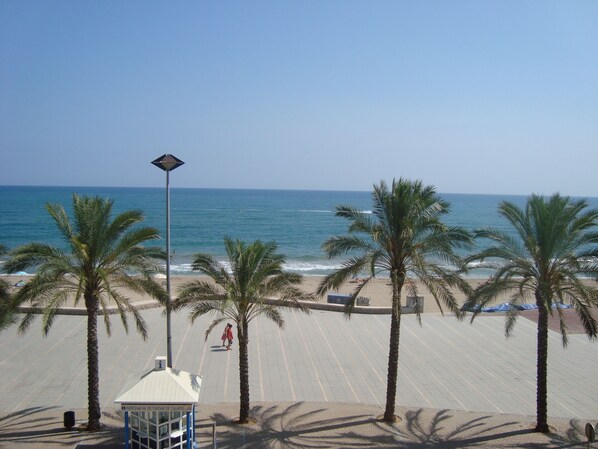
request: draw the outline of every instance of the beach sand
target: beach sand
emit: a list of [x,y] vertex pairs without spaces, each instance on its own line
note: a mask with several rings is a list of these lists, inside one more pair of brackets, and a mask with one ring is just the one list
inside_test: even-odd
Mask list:
[[[391,291],[389,278],[374,278],[360,291],[359,296],[367,297],[370,301],[369,307],[391,307]],[[418,295],[424,298],[423,313],[451,313],[444,304],[438,305],[426,287],[420,281],[416,282]],[[172,296],[176,297],[178,291],[184,284],[200,279],[208,280],[207,276],[195,275],[173,275],[171,279],[171,286]],[[315,294],[317,288],[323,277],[319,276],[304,276],[301,287],[305,292]],[[135,304],[142,304],[147,305],[154,302],[150,297],[127,291],[127,297]],[[14,285],[20,281],[28,282],[32,276],[20,276],[8,275],[1,278],[9,283],[13,292],[19,288]],[[357,287],[356,283],[347,282],[340,288],[328,293],[349,294],[354,292]],[[467,280],[473,289],[488,280],[486,278],[472,278]],[[454,289],[453,292],[457,300],[459,307],[465,302],[466,298],[464,293]],[[496,299],[493,304],[501,304],[509,301],[508,294]],[[406,307],[408,291],[405,286],[402,291],[402,305]],[[317,297],[317,303],[327,303],[327,297]],[[586,279],[587,283],[598,287],[598,282]],[[74,307],[73,301],[63,305],[66,307]],[[165,279],[158,280],[163,286],[167,285]],[[81,301],[76,307],[85,307]],[[530,297],[530,302],[534,301]]]
[[[391,307],[391,290],[389,278],[374,278],[360,291],[359,296],[367,297],[370,301],[370,307]],[[440,309],[427,289],[420,282],[416,282],[418,295],[424,297],[424,313],[441,313]],[[185,283],[202,278],[206,279],[206,277],[197,275],[195,276],[173,276],[171,279],[171,288],[174,297],[180,287]],[[301,288],[305,292],[315,294],[317,288],[323,277],[319,276],[304,276]],[[355,283],[347,282],[340,288],[329,292],[329,293],[350,294],[354,292],[358,285]],[[461,291],[453,290],[459,305],[462,305],[466,300],[465,296]],[[469,279],[471,287],[475,287],[488,279]],[[404,287],[402,293],[402,305],[406,307],[407,295],[407,288]],[[326,296],[317,298],[317,302],[324,303],[328,302]],[[442,310],[446,313],[450,313],[443,304]]]
[[[390,282],[389,278],[377,278],[372,280],[360,291],[359,296],[367,297],[370,301],[370,307],[390,307],[391,303],[391,295]],[[442,311],[438,306],[429,292],[421,283],[417,283],[418,296],[424,296],[424,313],[438,313]],[[205,276],[197,275],[176,275],[171,277],[171,289],[173,297],[177,296],[177,291],[186,283],[201,279],[209,279]],[[319,276],[304,276],[301,289],[309,293],[315,293],[319,284],[323,278]],[[14,285],[20,281],[28,282],[32,276],[20,276],[8,275],[1,278],[9,283],[13,292],[19,288]],[[340,288],[328,293],[350,294],[354,292],[357,287],[356,283],[348,282]],[[128,292],[129,299],[134,303],[139,303],[152,302],[151,298],[132,292]],[[465,296],[462,292],[454,291],[455,295],[460,306],[465,300]],[[474,287],[486,280],[484,279],[471,279],[470,284]],[[406,306],[407,290],[405,287],[402,293],[402,304]],[[317,298],[317,302],[324,303],[328,302],[326,296]],[[167,284],[165,279],[157,280],[164,286]],[[63,306],[70,307],[74,306],[73,301]],[[77,307],[85,307],[81,302]],[[444,312],[449,312],[443,305]]]

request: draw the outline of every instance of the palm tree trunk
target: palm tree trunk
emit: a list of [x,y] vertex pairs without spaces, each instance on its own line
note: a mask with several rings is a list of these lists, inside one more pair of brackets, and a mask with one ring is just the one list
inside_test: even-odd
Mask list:
[[243,320],[238,326],[239,352],[240,387],[240,413],[239,422],[243,424],[248,422],[250,401],[249,386],[248,352],[248,327],[247,322]]
[[546,303],[543,299],[539,291],[537,291],[535,296],[539,314],[538,318],[537,337],[537,422],[535,431],[545,433],[549,432],[547,420],[547,367],[548,345],[548,312]]
[[99,357],[98,344],[97,321],[98,304],[97,299],[90,297],[86,297],[87,317],[87,348],[88,370],[88,431],[96,431],[100,430],[100,421],[101,415],[99,397]]
[[392,274],[391,281],[393,290],[392,299],[392,308],[389,349],[389,353],[387,379],[387,385],[386,406],[383,420],[386,422],[396,422],[395,409],[398,369],[399,349],[400,333],[401,307],[401,292],[403,281],[398,275]]

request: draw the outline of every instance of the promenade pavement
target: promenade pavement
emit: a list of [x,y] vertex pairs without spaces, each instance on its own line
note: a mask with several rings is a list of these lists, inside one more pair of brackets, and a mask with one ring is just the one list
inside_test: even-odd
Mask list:
[[[203,337],[211,318],[203,317],[191,324],[185,311],[173,314],[173,367],[203,375],[199,409],[200,447],[211,447],[211,422],[218,423],[218,448],[249,447],[287,448],[394,447],[424,448],[481,447],[584,447],[583,427],[587,421],[596,423],[598,412],[595,383],[598,355],[595,344],[582,335],[571,335],[568,348],[563,350],[559,334],[551,331],[549,347],[549,416],[555,432],[547,436],[530,433],[535,417],[535,323],[520,317],[512,338],[505,340],[503,316],[481,316],[472,324],[436,314],[423,314],[421,327],[413,315],[403,315],[397,399],[402,422],[390,426],[377,421],[385,402],[389,317],[385,315],[353,315],[349,320],[341,313],[313,309],[310,315],[291,310],[283,313],[286,324],[284,330],[260,317],[250,325],[250,390],[254,425],[240,426],[230,424],[238,414],[238,354],[236,345],[231,352],[222,349],[218,328],[205,341]],[[165,354],[165,319],[160,308],[143,310],[151,334],[145,343],[134,331],[133,322],[128,336],[116,316],[112,316],[112,337],[100,326],[100,397],[106,431],[91,435],[62,429],[62,413],[74,409],[78,423],[85,421],[87,397],[85,319],[80,316],[58,315],[48,337],[42,337],[39,317],[24,336],[18,336],[14,327],[0,333],[0,368],[3,381],[0,385],[0,447],[13,448],[111,448],[122,447],[122,422],[114,401],[123,388],[153,366],[155,357]]]

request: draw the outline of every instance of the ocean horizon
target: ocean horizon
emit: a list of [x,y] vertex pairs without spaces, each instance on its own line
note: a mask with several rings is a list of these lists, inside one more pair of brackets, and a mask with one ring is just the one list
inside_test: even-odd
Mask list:
[[[175,187],[170,189],[171,221],[171,249],[173,253],[171,273],[177,275],[192,274],[191,263],[195,254],[201,252],[210,254],[219,260],[225,261],[223,242],[225,236],[248,241],[259,240],[277,242],[279,251],[286,259],[285,269],[311,276],[322,276],[341,266],[343,258],[328,260],[320,247],[331,236],[346,233],[348,221],[335,216],[335,207],[339,205],[351,205],[366,213],[372,213],[371,191],[273,190],[264,189],[188,188]],[[142,187],[0,186],[0,242],[10,249],[33,241],[44,242],[60,247],[65,247],[56,227],[45,208],[46,203],[59,203],[69,212],[72,204],[72,194],[94,195],[114,200],[114,213],[132,209],[141,210],[145,218],[143,225],[159,228],[161,237],[165,238],[165,210],[166,196],[164,188]],[[443,219],[446,224],[471,230],[487,227],[507,229],[505,221],[496,212],[500,201],[507,200],[523,206],[528,196],[521,195],[467,194],[438,194],[452,205],[451,210]],[[591,207],[598,207],[598,198],[585,197]],[[166,244],[162,239],[157,245]]]

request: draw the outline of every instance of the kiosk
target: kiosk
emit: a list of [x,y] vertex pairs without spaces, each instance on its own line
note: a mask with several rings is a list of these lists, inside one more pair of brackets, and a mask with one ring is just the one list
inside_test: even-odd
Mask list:
[[118,397],[115,402],[120,404],[124,412],[125,428],[125,449],[193,449],[195,439],[195,414],[201,386],[201,377],[187,372],[166,367],[166,357],[157,357],[154,369],[144,374],[136,384]]

